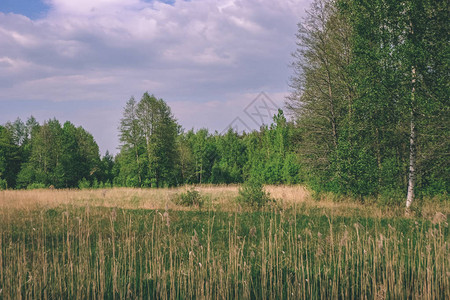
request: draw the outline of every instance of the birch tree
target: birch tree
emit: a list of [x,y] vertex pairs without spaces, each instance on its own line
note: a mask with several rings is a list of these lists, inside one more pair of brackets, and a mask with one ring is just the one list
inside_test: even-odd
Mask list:
[[[341,4],[348,15],[353,31],[354,71],[353,76],[357,91],[357,102],[354,107],[358,114],[355,120],[362,127],[375,129],[365,133],[371,140],[376,141],[370,148],[379,154],[380,186],[378,192],[385,193],[391,190],[406,191],[406,206],[408,210],[413,203],[418,190],[423,193],[433,185],[431,177],[442,185],[432,193],[448,191],[448,158],[448,143],[449,121],[444,116],[448,109],[448,20],[448,6],[441,1],[410,0],[398,1],[348,1],[342,0]],[[429,172],[425,166],[425,162],[428,168],[432,168],[435,172]],[[438,149],[434,143],[438,143],[442,146]]]
[[329,183],[337,180],[340,160],[337,156],[342,130],[351,112],[351,104],[353,96],[353,88],[348,68],[351,62],[350,28],[344,16],[340,14],[335,1],[317,0],[312,3],[306,18],[298,25],[297,44],[297,49],[293,54],[293,61],[292,66],[294,73],[290,80],[291,93],[287,100],[287,107],[296,120],[302,132],[299,151],[304,164],[320,181]]

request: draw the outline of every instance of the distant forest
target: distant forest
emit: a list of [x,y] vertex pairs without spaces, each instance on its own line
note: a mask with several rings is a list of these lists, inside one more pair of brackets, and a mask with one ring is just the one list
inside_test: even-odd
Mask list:
[[221,184],[242,183],[247,177],[257,177],[263,182],[274,184],[292,184],[301,182],[300,165],[297,158],[293,135],[297,132],[293,123],[288,123],[281,109],[270,127],[264,127],[259,131],[241,135],[231,130],[222,135],[209,133],[207,129],[183,131],[172,115],[170,109],[164,101],[146,93],[138,103],[132,98],[127,102],[120,125],[121,152],[114,157],[107,152],[105,156],[100,157],[99,148],[91,134],[69,122],[62,124],[56,119],[48,120],[41,125],[32,117],[25,122],[19,119],[0,128],[0,141],[2,188],[27,188],[52,186],[59,188],[109,187],[113,186],[134,187],[167,187],[188,184],[206,183]]
[[53,186],[57,188],[118,187],[162,187],[203,183],[222,184],[241,183],[251,179],[267,184],[305,184],[314,190],[364,198],[368,196],[388,201],[398,201],[407,197],[409,205],[416,196],[449,195],[450,184],[449,39],[448,5],[446,1],[318,0],[312,4],[305,19],[300,22],[296,36],[297,50],[293,53],[291,91],[284,110],[294,117],[288,122],[282,109],[274,116],[272,125],[261,127],[259,131],[239,134],[230,130],[226,134],[212,133],[206,129],[183,131],[166,102],[146,92],[139,101],[132,98],[125,104],[119,130],[121,145],[119,154],[100,157],[98,146],[91,134],[69,122],[62,124],[55,118],[40,124],[32,117],[24,122],[19,119],[0,126],[0,188],[20,189]]

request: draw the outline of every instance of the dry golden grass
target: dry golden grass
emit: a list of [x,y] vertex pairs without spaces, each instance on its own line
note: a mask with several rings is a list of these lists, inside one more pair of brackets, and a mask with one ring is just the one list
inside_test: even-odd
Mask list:
[[[48,189],[26,190],[14,190],[0,191],[0,208],[27,209],[52,208],[62,206],[73,206],[114,207],[127,209],[196,210],[196,207],[186,207],[175,204],[175,198],[181,193],[194,188],[207,200],[204,208],[208,210],[239,211],[243,209],[235,200],[239,192],[239,185],[197,185],[195,186],[184,186],[175,188],[153,189],[123,188],[101,189],[68,189],[54,190]],[[389,217],[403,215],[404,211],[402,207],[379,206],[374,203],[361,203],[350,198],[341,198],[338,202],[334,200],[332,195],[323,195],[319,200],[313,199],[312,194],[306,187],[299,185],[288,186],[282,185],[266,185],[265,189],[276,202],[280,209],[300,208],[305,215],[311,210],[323,210],[324,213],[333,215],[350,216],[356,213],[364,216],[381,217]],[[427,219],[432,220],[437,214],[450,215],[450,201],[436,201],[427,198],[420,209],[421,215]]]
[[[71,189],[52,190],[48,189],[28,190],[9,190],[0,192],[0,208],[31,209],[42,207],[55,207],[67,205],[72,206],[90,206],[113,207],[133,209],[165,209],[167,205],[171,209],[184,209],[176,205],[172,201],[177,194],[187,190],[186,186],[181,188],[157,189],[114,188],[110,189],[83,189],[85,190]],[[237,194],[237,186],[231,187],[218,187],[214,189],[210,187],[197,188],[206,195],[212,195],[211,199],[219,203],[223,203]]]
[[[26,190],[9,190],[0,192],[0,208],[22,208],[26,209],[44,207],[55,207],[63,205],[78,206],[92,206],[113,207],[133,209],[172,209],[177,210],[196,209],[194,208],[188,208],[176,205],[173,200],[177,195],[187,190],[192,188],[192,186],[185,186],[176,188],[155,189],[120,188],[104,189],[86,189],[82,190],[74,189],[70,189],[52,190],[48,189]],[[236,185],[220,185],[216,186],[210,185],[201,185],[194,188],[207,198],[212,208],[216,207],[231,208],[235,206],[233,200],[238,195],[239,187]]]

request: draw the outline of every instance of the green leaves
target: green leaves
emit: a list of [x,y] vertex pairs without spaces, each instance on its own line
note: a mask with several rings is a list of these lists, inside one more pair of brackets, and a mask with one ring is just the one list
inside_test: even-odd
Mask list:
[[[418,177],[418,190],[426,190],[434,182],[447,182],[450,177],[448,160],[450,127],[448,119],[448,80],[448,22],[444,16],[448,16],[448,7],[440,1],[423,1],[347,0],[333,1],[317,0],[312,5],[307,18],[300,24],[297,39],[298,48],[294,54],[294,75],[291,81],[292,92],[287,105],[296,117],[300,132],[299,150],[301,161],[307,170],[308,180],[314,183],[316,188],[341,193],[360,195],[398,194],[406,190],[408,177]],[[408,173],[409,165],[414,165],[415,173]],[[410,136],[414,136],[414,141],[410,146]]]
[[79,182],[83,177],[92,181],[95,177],[100,165],[99,149],[93,137],[81,127],[75,127],[71,122],[66,122],[62,128],[59,120],[53,119],[49,120],[41,126],[31,117],[27,123],[27,134],[20,148],[23,154],[20,171],[17,175],[17,188],[25,188],[33,184],[39,184],[42,186],[48,186],[52,185],[57,188],[66,188],[77,187]]
[[239,190],[239,195],[237,199],[238,202],[243,204],[260,208],[264,206],[271,201],[270,195],[264,190],[261,179],[256,178],[252,177],[247,181],[243,185]]
[[119,129],[120,131],[121,153],[118,157],[120,166],[118,180],[121,185],[132,186],[149,186],[158,187],[166,185],[176,185],[176,176],[175,163],[178,159],[176,143],[176,139],[178,132],[178,125],[171,112],[170,108],[162,99],[158,99],[152,95],[145,93],[138,103],[132,98],[127,102]]
[[1,189],[14,186],[16,182],[16,177],[20,163],[19,147],[14,143],[14,139],[12,133],[6,128],[0,125],[0,181]]

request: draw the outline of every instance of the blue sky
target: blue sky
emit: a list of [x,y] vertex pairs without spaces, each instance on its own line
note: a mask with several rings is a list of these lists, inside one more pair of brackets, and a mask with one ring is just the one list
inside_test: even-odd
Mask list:
[[0,0],[0,11],[6,13],[11,13],[20,14],[28,17],[34,19],[44,16],[48,9],[48,5],[46,5],[43,1],[35,0]]
[[93,134],[103,153],[107,150],[117,154],[118,140],[118,127],[124,105],[131,96],[139,98],[147,91],[166,101],[183,127],[189,129],[206,127],[220,132],[237,118],[252,128],[258,128],[244,110],[262,91],[281,107],[288,92],[288,80],[293,71],[288,67],[295,47],[295,36],[297,25],[311,0],[205,0],[177,1],[109,0],[48,0],[44,2],[33,0],[0,0],[0,124],[33,115],[41,122],[54,117],[63,122],[67,120],[82,126]]
[[[37,19],[45,16],[50,6],[45,1],[37,0],[0,0],[0,11],[6,13],[11,13],[20,14],[26,16],[31,19]],[[174,5],[175,0],[160,0],[160,2]],[[152,1],[146,0],[144,2],[150,2]]]

